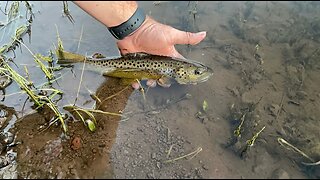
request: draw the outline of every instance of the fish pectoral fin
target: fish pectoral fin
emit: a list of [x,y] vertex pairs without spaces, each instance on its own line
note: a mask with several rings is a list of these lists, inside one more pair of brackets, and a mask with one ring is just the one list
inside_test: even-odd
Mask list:
[[120,71],[129,72],[135,71],[140,72],[145,70],[140,69],[136,68],[138,69],[131,68],[133,69],[123,69]]
[[123,85],[130,85],[134,82],[136,82],[136,79],[125,78],[121,78],[120,80],[120,84]]
[[109,68],[105,69],[102,73],[102,75],[106,76],[111,75],[109,74],[116,72],[120,72],[117,70],[114,69],[116,68]]
[[113,74],[117,74],[123,72],[135,72],[133,71],[140,72],[144,70],[139,69],[122,69],[116,70],[113,68],[111,68],[106,70],[103,72],[103,75],[107,76]]

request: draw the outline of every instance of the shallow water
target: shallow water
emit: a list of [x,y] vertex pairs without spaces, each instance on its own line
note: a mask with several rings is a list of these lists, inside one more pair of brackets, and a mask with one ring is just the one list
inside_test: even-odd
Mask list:
[[[58,157],[51,165],[58,164],[60,169],[69,168],[71,172],[55,173],[60,170],[49,165],[48,170],[25,166],[18,173],[22,178],[68,177],[157,178],[320,178],[319,166],[307,166],[302,164],[311,160],[279,143],[276,138],[283,138],[309,156],[315,162],[320,161],[319,132],[319,100],[320,96],[319,85],[320,68],[319,64],[320,22],[318,9],[320,4],[316,2],[183,2],[158,2],[139,2],[140,6],[154,19],[182,30],[194,32],[207,30],[207,37],[199,44],[194,46],[178,45],[177,49],[187,58],[199,61],[213,68],[215,74],[208,81],[194,86],[186,86],[174,85],[168,89],[158,87],[147,90],[145,102],[140,91],[127,92],[113,99],[110,105],[105,105],[106,109],[113,104],[115,110],[120,110],[130,117],[113,124],[103,124],[96,134],[90,133],[80,122],[68,124],[77,128],[73,128],[69,139],[63,140],[62,146],[50,142],[60,137],[62,131],[59,126],[39,136],[33,136],[34,131],[44,124],[39,115],[31,122],[16,126],[16,131],[28,134],[29,138],[20,147],[19,152],[23,152],[30,148],[30,158],[34,151],[49,147],[58,153],[51,157]],[[25,35],[24,43],[32,52],[46,55],[57,43],[57,27],[65,49],[72,52],[90,55],[97,52],[110,56],[119,56],[115,41],[105,27],[72,3],[69,3],[69,9],[75,21],[74,25],[62,14],[63,2],[32,2],[35,18],[32,24],[31,43]],[[66,68],[58,72],[63,77],[52,85],[65,93],[57,105],[75,104],[90,109],[94,103],[90,96],[90,92],[108,92],[102,88],[114,89],[114,94],[122,88],[115,88],[108,79],[95,72],[84,70],[78,97],[77,94],[83,65],[76,65],[74,69]],[[31,53],[22,45],[21,50],[17,48],[15,61],[19,73],[24,74],[23,65],[27,66],[32,80],[37,85],[44,83],[46,79],[34,62]],[[33,112],[29,101],[23,106],[27,94],[12,94],[20,91],[17,83],[13,83],[5,89],[7,96],[3,104],[9,107],[14,107],[20,117]],[[79,151],[71,150],[69,144],[73,137],[81,137],[84,141]],[[164,161],[180,157],[201,148],[201,151],[192,158],[179,159],[171,164]],[[265,126],[265,128],[258,136],[254,144],[246,149],[246,142]],[[241,137],[235,138],[234,131],[243,119]],[[42,158],[35,155],[34,161],[28,162],[38,166]],[[202,106],[205,99],[208,103],[208,110],[203,113]],[[75,156],[75,165],[66,160]],[[105,148],[99,149],[102,141],[107,141]],[[185,98],[179,101],[187,92],[192,98]],[[116,120],[105,116],[101,121]],[[17,164],[25,160],[18,158]],[[89,169],[101,169],[93,172]],[[1,10],[5,3],[1,2]],[[60,147],[64,150],[59,154]],[[17,129],[26,126],[24,130]]]

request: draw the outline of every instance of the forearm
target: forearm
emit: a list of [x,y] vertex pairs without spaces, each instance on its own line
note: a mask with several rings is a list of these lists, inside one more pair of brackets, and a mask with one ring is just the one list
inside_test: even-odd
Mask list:
[[82,9],[99,21],[108,27],[111,27],[119,25],[124,22],[128,20],[134,13],[137,9],[138,5],[136,1],[72,1],[76,4]]

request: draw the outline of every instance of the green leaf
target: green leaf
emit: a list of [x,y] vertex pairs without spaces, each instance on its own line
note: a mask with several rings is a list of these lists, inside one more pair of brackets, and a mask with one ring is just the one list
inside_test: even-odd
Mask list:
[[207,108],[208,108],[208,104],[206,100],[203,101],[203,106],[202,107],[204,112],[206,112]]
[[86,120],[86,122],[90,131],[93,132],[96,130],[96,127],[93,121],[89,120]]

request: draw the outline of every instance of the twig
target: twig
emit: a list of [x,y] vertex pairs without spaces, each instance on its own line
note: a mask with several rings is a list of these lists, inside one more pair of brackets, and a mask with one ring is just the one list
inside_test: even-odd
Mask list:
[[136,80],[140,87],[140,91],[141,91],[143,96],[144,102],[146,102],[145,91],[143,87],[138,79],[136,79]]
[[282,110],[283,106],[283,102],[285,93],[283,92],[280,104],[279,103],[279,108],[277,113],[276,116],[275,121],[277,121],[280,114]]
[[186,155],[181,156],[177,158],[165,161],[165,163],[168,163],[176,161],[190,156],[193,155],[190,159],[191,159],[197,155],[198,153],[202,151],[202,149],[200,146],[197,150]]
[[75,97],[74,105],[75,105],[79,95],[80,90],[83,77],[84,70],[86,62],[86,58],[84,61],[82,70],[80,78],[79,86],[77,92],[76,99]]
[[320,161],[313,163],[307,163],[303,162],[301,163],[307,166],[311,166],[320,165]]
[[303,152],[296,147],[289,143],[285,140],[282,138],[278,138],[278,140],[279,144],[283,146],[285,145],[289,147],[300,154],[304,157],[311,161],[311,162],[315,162],[315,161]]
[[173,144],[172,144],[169,149],[166,157],[169,158],[170,155],[173,147],[175,145]]
[[83,27],[84,27],[82,24],[81,33],[79,39],[77,50],[76,52],[78,52],[80,47],[81,39],[82,41],[83,31]]

